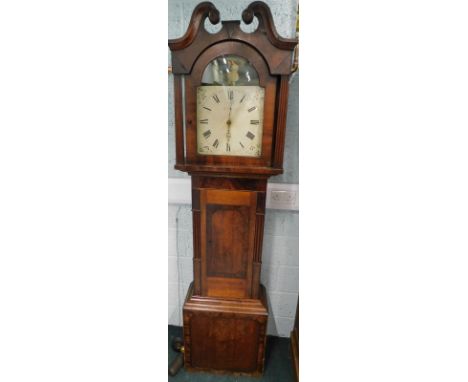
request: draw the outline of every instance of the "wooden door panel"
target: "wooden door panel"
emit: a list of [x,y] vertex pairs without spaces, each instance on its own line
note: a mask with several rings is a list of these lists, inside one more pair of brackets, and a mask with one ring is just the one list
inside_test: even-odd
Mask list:
[[[248,241],[244,238],[248,238],[249,218],[249,207],[240,206],[208,205],[206,213],[207,225],[207,245],[206,249],[207,255],[207,277],[222,277],[245,278],[247,269]],[[225,234],[226,227],[231,227],[230,234]]]
[[231,190],[201,189],[200,194],[201,229],[202,295],[213,297],[226,297],[251,298],[252,272],[252,267],[254,244],[256,206],[257,199],[256,192]]

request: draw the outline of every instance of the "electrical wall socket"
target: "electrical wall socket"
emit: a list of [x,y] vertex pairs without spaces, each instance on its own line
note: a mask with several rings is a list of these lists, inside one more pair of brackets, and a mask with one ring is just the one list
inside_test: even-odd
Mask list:
[[269,187],[269,191],[267,195],[267,207],[270,208],[277,209],[298,210],[298,189],[297,185],[283,184],[285,185],[276,184],[272,187],[268,186]]
[[271,196],[272,200],[278,203],[289,203],[294,202],[294,201],[296,197],[296,192],[292,191],[271,191]]

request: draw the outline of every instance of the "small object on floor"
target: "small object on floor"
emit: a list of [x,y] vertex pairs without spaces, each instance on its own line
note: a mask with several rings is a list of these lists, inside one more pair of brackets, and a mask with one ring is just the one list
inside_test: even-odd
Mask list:
[[179,353],[169,367],[168,371],[170,376],[175,376],[182,367],[183,367],[184,363],[184,348],[182,339],[178,337],[175,337],[172,341],[172,346],[173,350],[179,352]]

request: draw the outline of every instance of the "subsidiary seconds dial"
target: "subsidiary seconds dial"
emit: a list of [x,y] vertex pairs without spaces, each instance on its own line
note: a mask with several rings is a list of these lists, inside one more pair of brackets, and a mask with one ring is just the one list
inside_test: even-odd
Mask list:
[[204,155],[218,155],[233,156],[260,157],[262,149],[264,90],[261,86],[199,86],[197,92],[197,153]]

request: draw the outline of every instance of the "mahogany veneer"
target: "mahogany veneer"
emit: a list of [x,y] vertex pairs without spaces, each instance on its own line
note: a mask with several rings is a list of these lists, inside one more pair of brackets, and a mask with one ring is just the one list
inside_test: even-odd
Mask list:
[[[211,2],[202,2],[193,11],[188,30],[183,37],[169,41],[174,78],[176,156],[176,169],[187,172],[192,176],[192,201],[194,256],[194,281],[190,287],[183,308],[185,363],[187,369],[255,375],[263,373],[268,309],[265,289],[260,283],[261,261],[267,180],[270,176],[282,173],[288,93],[288,80],[291,68],[291,55],[298,40],[281,38],[276,31],[270,9],[262,1],[255,1],[243,11],[242,20],[249,25],[256,15],[259,27],[252,33],[245,33],[240,28],[240,21],[223,21],[221,30],[213,35],[205,30],[204,23],[207,17],[214,24],[220,23],[219,12]],[[199,155],[197,151],[197,87],[202,85],[202,75],[208,63],[222,55],[236,55],[246,58],[258,73],[259,84],[265,91],[263,114],[262,150],[260,157]]]
[[268,312],[265,288],[261,286],[259,299],[246,299],[240,300],[219,299],[193,295],[193,283],[189,290],[184,306],[184,325],[185,367],[190,371],[228,372],[237,374],[258,376],[263,373],[266,341],[266,331]]
[[299,380],[299,300],[297,306],[294,326],[290,336],[290,340],[292,359],[292,364],[295,378],[296,382],[300,381]]

